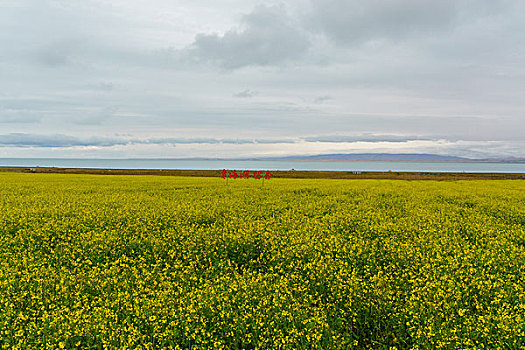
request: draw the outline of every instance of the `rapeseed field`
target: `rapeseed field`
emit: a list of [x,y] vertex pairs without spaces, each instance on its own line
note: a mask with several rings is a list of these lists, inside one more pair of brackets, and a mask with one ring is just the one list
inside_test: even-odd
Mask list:
[[219,178],[26,174],[0,174],[0,344],[3,349],[515,349],[525,348],[525,182],[521,180],[493,181],[458,181],[318,180],[273,179],[264,183],[253,179],[226,182]]

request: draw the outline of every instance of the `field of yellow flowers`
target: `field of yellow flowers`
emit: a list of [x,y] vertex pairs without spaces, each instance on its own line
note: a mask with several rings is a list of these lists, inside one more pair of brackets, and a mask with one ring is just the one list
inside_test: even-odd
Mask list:
[[5,349],[343,349],[517,349],[525,347],[525,182],[521,180],[494,181],[420,181],[273,179],[264,183],[253,179],[226,182],[219,178],[26,174],[0,174],[0,346]]

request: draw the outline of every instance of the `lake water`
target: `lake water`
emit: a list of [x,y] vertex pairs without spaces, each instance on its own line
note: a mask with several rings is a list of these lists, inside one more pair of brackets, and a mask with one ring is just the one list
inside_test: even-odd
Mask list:
[[226,161],[220,160],[181,160],[159,159],[66,159],[0,158],[0,166],[45,167],[76,168],[100,168],[123,169],[190,169],[203,170],[207,169],[216,170],[228,169],[249,170],[317,170],[340,171],[367,171],[432,172],[467,172],[478,173],[482,172],[495,173],[525,173],[525,164],[485,163],[457,163],[382,161],[302,161],[280,160],[230,160]]

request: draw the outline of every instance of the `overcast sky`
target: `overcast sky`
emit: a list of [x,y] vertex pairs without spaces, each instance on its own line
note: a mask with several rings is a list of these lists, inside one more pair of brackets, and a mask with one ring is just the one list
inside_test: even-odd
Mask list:
[[428,153],[473,157],[525,156],[525,0],[299,0],[285,1],[221,0],[0,0],[0,157],[222,157],[365,152]]

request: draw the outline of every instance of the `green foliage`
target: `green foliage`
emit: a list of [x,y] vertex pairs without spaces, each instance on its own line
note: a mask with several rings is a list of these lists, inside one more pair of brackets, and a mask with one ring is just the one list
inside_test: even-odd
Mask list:
[[467,348],[516,349],[525,347],[525,186],[523,181],[466,181],[454,182],[367,180],[315,180],[273,179],[263,185],[254,179],[224,182],[221,178],[23,174],[0,174],[0,344],[1,348],[144,349],[446,349]]

